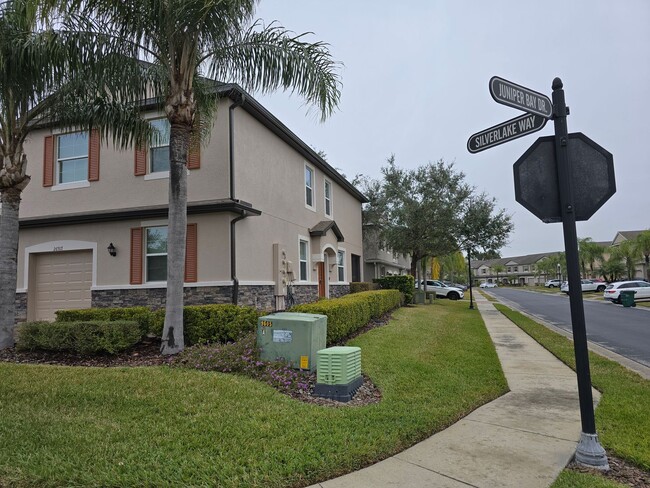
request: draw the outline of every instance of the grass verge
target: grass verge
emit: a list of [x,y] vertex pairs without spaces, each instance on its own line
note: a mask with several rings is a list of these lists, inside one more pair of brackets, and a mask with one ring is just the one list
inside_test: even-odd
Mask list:
[[[595,415],[599,437],[604,447],[613,454],[634,464],[645,470],[650,472],[650,396],[650,381],[646,380],[615,362],[594,353],[589,352],[592,385],[603,394]],[[573,342],[561,335],[552,331],[529,318],[500,304],[495,304],[496,308],[567,365],[575,369]]]
[[400,451],[455,422],[479,406],[508,390],[498,358],[480,316],[459,302],[439,301],[433,306],[408,307],[397,311],[388,325],[370,331],[349,343],[362,348],[363,369],[383,391],[382,403],[358,408],[328,408],[296,401],[259,382],[235,375],[162,367],[140,368],[81,368],[0,363],[0,486],[171,486],[280,487],[302,486],[355,470]]

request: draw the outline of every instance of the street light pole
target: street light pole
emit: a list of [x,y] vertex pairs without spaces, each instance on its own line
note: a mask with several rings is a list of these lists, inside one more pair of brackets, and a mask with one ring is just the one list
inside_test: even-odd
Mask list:
[[560,282],[561,280],[561,266],[559,262],[557,265],[557,277]]
[[472,310],[474,309],[473,301],[472,282],[471,263],[470,250],[468,247],[467,252],[468,268],[468,272],[470,301],[469,309]]

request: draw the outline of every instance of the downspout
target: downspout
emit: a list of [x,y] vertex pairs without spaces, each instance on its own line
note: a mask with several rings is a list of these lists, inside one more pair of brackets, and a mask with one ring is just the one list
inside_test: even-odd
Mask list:
[[232,304],[238,305],[239,283],[236,272],[236,239],[235,224],[239,221],[244,219],[249,215],[245,210],[241,215],[231,220],[230,225],[230,243],[231,265],[231,278],[233,283],[232,294]]
[[238,95],[235,101],[229,106],[229,165],[230,187],[230,199],[235,201],[235,173],[234,138],[234,110],[243,104],[244,100],[242,96]]
[[[234,110],[243,104],[243,97],[238,96],[234,102],[229,106],[229,165],[230,187],[230,199],[235,201],[235,177],[234,134]],[[236,231],[235,226],[238,221],[242,220],[248,216],[245,210],[241,215],[231,220],[230,225],[230,247],[231,269],[232,291],[231,303],[235,305],[238,305],[239,285],[239,281],[237,277],[236,266]]]

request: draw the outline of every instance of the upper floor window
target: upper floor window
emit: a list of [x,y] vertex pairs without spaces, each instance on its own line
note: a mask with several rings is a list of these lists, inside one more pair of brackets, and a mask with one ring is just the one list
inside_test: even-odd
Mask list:
[[310,166],[305,165],[305,202],[306,206],[313,208],[314,206],[314,171]]
[[88,164],[89,142],[88,132],[77,132],[73,133],[60,135],[56,138],[57,142],[56,164],[57,184],[63,184],[84,181],[88,181]]
[[299,240],[299,281],[308,281],[308,242],[304,240]]
[[170,167],[169,142],[170,138],[170,124],[168,119],[164,118],[165,119],[156,119],[151,121],[151,125],[158,131],[158,137],[155,138],[150,147],[150,165],[149,172],[152,173],[169,171]]
[[168,230],[167,226],[162,226],[158,227],[152,227],[146,228],[146,232],[145,237],[146,241],[145,245],[146,253],[146,281],[166,281],[167,277],[167,244]]
[[331,217],[332,215],[332,186],[331,181],[325,180],[324,187],[325,211],[325,215]]
[[345,252],[340,250],[339,250],[337,254],[338,281],[340,282],[344,282],[345,280]]

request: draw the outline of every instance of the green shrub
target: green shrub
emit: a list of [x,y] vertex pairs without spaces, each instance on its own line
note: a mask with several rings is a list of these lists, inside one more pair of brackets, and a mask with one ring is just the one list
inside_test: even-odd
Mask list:
[[401,293],[395,290],[380,290],[378,291],[368,291],[347,295],[341,298],[321,300],[314,303],[297,305],[291,308],[291,312],[297,312],[327,315],[327,346],[340,342],[364,326],[371,320],[378,317],[395,308],[399,307],[401,300]]
[[138,343],[141,338],[141,331],[139,325],[136,321],[87,321],[65,322],[30,322],[22,324],[17,328],[17,342],[16,347],[20,350],[44,350],[58,352],[72,352],[87,355],[101,353],[115,354],[131,347]]
[[[185,345],[190,345],[215,342],[224,343],[237,340],[242,334],[256,330],[259,313],[256,309],[228,304],[216,304],[212,305],[185,306],[183,317]],[[162,335],[166,310],[162,309],[153,313],[151,327],[151,332],[158,336]]]
[[368,282],[351,282],[350,285],[350,292],[351,294],[356,293],[373,290],[376,289],[373,285],[375,284]]
[[396,289],[405,295],[404,296],[405,304],[413,303],[413,297],[415,289],[415,284],[414,277],[410,275],[395,275],[391,276],[387,276],[373,280],[374,282],[378,283],[381,289]]
[[96,308],[72,310],[60,310],[56,312],[56,322],[87,321],[136,321],[139,325],[142,336],[148,334],[151,326],[152,312],[148,307],[129,307],[125,308]]

